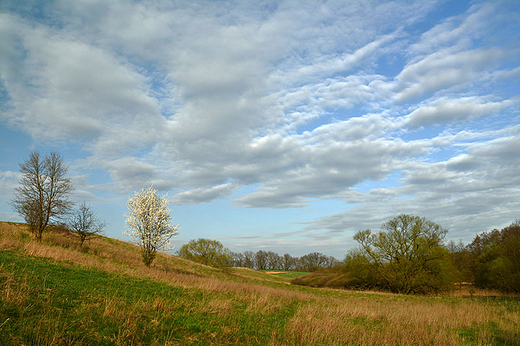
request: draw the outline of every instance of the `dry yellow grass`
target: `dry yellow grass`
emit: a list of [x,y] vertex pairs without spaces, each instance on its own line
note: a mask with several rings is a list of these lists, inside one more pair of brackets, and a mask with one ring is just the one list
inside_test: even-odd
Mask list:
[[[402,300],[347,299],[330,301],[309,306],[300,310],[290,321],[286,333],[289,344],[328,345],[358,344],[363,345],[424,345],[428,344],[441,345],[458,345],[462,343],[487,344],[494,327],[493,323],[499,322],[495,327],[502,331],[501,337],[506,344],[520,344],[520,315],[517,310],[509,310],[502,305],[487,305],[471,300],[450,304],[444,301]],[[469,331],[470,338],[464,336],[464,331]]]
[[[499,342],[505,345],[520,345],[520,314],[518,301],[506,301],[491,302],[460,297],[467,295],[465,291],[455,292],[452,297],[409,297],[386,293],[338,291],[285,286],[278,281],[269,281],[267,276],[256,278],[248,277],[245,269],[224,271],[204,267],[167,254],[159,254],[153,266],[149,268],[142,264],[138,248],[131,244],[116,240],[100,237],[90,240],[87,252],[79,248],[78,243],[70,234],[59,230],[45,234],[43,243],[36,243],[28,232],[19,226],[2,223],[0,227],[0,249],[17,249],[33,256],[49,258],[62,263],[67,263],[117,274],[150,279],[168,284],[174,287],[194,289],[209,293],[192,302],[190,310],[216,316],[218,320],[224,320],[237,311],[237,306],[243,307],[241,313],[254,316],[266,316],[277,314],[289,305],[295,307],[281,329],[272,328],[269,342],[274,345],[458,345],[462,344],[489,345]],[[175,313],[176,306],[160,297],[149,297],[138,300],[131,307],[113,296],[102,301],[79,304],[78,309],[86,311],[102,310],[102,315],[112,318],[120,323],[120,329],[110,342],[117,344],[122,344],[131,340],[136,321],[142,313],[157,315],[150,323],[160,323],[161,317]],[[4,274],[0,263],[0,278],[3,283],[2,299],[15,300],[21,305],[27,298],[22,278],[16,279]],[[230,324],[220,327],[220,334],[194,338],[191,342],[210,344],[233,343],[238,326]],[[46,335],[58,335],[58,324],[50,324],[40,327],[48,329]],[[164,344],[174,345],[183,344],[167,337]],[[246,344],[259,344],[258,340],[246,337]],[[471,294],[485,294],[481,291]]]

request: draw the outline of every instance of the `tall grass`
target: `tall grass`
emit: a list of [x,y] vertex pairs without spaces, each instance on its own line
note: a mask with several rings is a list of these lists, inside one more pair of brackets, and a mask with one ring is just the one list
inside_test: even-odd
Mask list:
[[0,344],[69,345],[103,344],[108,345],[214,345],[230,344],[253,345],[482,345],[520,345],[520,302],[513,300],[486,300],[453,296],[433,297],[413,297],[391,294],[321,289],[288,285],[290,278],[241,268],[223,270],[204,266],[165,254],[160,254],[151,269],[142,264],[138,248],[131,244],[104,237],[93,238],[82,250],[77,240],[65,231],[57,229],[44,235],[44,242],[38,245],[22,226],[2,223],[0,227]]

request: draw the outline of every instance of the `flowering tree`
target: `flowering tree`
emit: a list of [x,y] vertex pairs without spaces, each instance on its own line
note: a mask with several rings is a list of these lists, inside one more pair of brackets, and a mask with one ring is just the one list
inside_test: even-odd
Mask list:
[[171,249],[170,239],[179,233],[177,232],[178,225],[171,225],[172,219],[169,214],[171,210],[167,208],[168,202],[167,198],[158,196],[157,191],[152,186],[138,193],[134,193],[134,196],[128,200],[127,205],[130,212],[126,221],[127,227],[124,234],[132,237],[135,243],[141,247],[141,253],[144,264],[149,267],[155,258],[157,250],[166,250]]

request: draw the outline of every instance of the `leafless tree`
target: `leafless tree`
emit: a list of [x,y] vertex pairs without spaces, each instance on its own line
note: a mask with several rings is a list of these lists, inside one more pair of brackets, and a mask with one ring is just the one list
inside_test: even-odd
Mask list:
[[251,268],[249,269],[254,269],[255,267],[255,253],[251,251],[246,251],[243,253],[244,257],[244,267]]
[[68,168],[59,154],[53,152],[41,159],[39,152],[34,152],[30,154],[29,159],[20,164],[20,171],[22,175],[19,186],[15,189],[15,193],[12,201],[12,205],[17,212],[22,215],[28,225],[30,230],[35,236],[38,241],[41,242],[43,232],[50,223],[60,219],[70,211],[72,204],[68,199],[73,189],[70,178],[66,177]]
[[259,270],[264,270],[268,269],[268,262],[267,255],[267,251],[262,250],[258,250],[255,254],[255,259],[256,269]]
[[296,259],[289,254],[287,253],[283,255],[281,266],[282,265],[282,270],[288,271],[293,269],[296,263]]
[[312,272],[316,271],[321,268],[324,267],[327,261],[327,256],[326,256],[321,253],[315,252],[313,252],[308,254],[301,257],[299,263],[300,261],[300,270],[302,270]]
[[83,247],[84,241],[90,239],[95,235],[102,233],[105,226],[105,224],[97,219],[94,214],[90,206],[84,202],[75,212],[71,217],[68,222],[68,226],[80,239],[80,246]]
[[266,255],[267,263],[267,268],[265,269],[275,270],[279,270],[281,266],[281,262],[282,260],[281,256],[276,253],[272,251],[268,251]]

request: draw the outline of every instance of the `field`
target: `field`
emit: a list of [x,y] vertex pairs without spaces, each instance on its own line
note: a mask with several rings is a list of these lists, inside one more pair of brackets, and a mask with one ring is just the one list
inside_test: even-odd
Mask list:
[[520,345],[520,301],[512,299],[492,299],[480,296],[409,296],[381,293],[322,289],[290,285],[291,278],[302,273],[261,272],[243,268],[215,269],[161,253],[150,269],[140,262],[138,248],[128,243],[104,237],[92,239],[84,250],[78,247],[78,241],[64,231],[57,229],[44,235],[43,243],[39,244],[28,234],[23,225],[0,223],[0,345],[7,345],[218,345],[229,344],[252,345],[513,345]]

